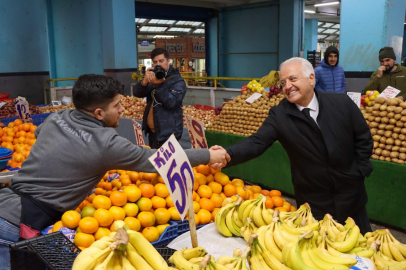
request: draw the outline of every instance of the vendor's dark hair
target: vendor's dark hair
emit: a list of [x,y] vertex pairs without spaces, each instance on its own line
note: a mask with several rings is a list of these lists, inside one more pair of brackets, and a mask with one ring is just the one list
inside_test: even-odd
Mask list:
[[152,61],[156,56],[163,54],[165,58],[169,59],[169,55],[168,51],[162,48],[155,48],[151,53],[151,57]]
[[92,74],[86,74],[80,76],[75,83],[73,87],[72,94],[74,106],[78,109],[82,109],[88,111],[92,111],[98,108],[98,107],[104,109],[110,102],[119,92],[121,88],[121,84],[118,80],[108,76]]

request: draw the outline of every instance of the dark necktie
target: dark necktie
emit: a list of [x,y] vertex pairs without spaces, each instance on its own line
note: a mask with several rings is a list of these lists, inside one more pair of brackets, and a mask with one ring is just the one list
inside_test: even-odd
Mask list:
[[314,130],[315,131],[320,134],[320,129],[315,121],[311,116],[310,113],[310,109],[308,108],[304,108],[302,111],[304,115],[305,115],[308,120],[310,124]]

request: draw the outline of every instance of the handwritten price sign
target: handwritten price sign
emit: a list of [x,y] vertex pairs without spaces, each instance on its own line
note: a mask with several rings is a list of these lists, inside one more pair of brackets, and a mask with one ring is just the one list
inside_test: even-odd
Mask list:
[[194,176],[193,171],[186,154],[178,142],[173,134],[170,137],[154,155],[149,158],[149,160],[153,165],[162,177],[168,189],[175,206],[182,220],[183,220],[190,206],[189,197],[193,195],[192,190],[194,182]]
[[356,105],[360,108],[361,98],[361,93],[355,92],[347,92],[347,95],[354,101]]
[[133,119],[132,122],[133,122],[133,126],[137,143],[137,145],[145,145],[145,142],[143,138],[142,129],[141,125],[138,122]]
[[195,119],[188,115],[184,115],[186,116],[186,123],[191,141],[192,148],[197,149],[208,148],[207,143],[207,142],[204,131],[204,123]]
[[21,97],[19,97],[14,100],[15,107],[17,112],[18,112],[20,119],[27,121],[32,121],[32,119],[31,115],[29,111],[29,107],[28,103],[25,98]]
[[379,95],[379,97],[390,98],[395,98],[401,91],[393,87],[389,86]]

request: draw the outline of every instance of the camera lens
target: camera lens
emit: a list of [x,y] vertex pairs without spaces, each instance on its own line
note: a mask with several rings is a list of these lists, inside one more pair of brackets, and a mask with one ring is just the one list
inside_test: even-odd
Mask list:
[[165,76],[165,70],[160,66],[158,65],[154,67],[153,72],[154,72],[157,79],[160,80],[164,78]]

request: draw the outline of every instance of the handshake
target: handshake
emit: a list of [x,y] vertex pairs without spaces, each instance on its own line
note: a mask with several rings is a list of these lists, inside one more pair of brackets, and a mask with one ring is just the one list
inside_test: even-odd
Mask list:
[[210,164],[209,164],[213,169],[218,170],[219,170],[227,165],[228,164],[226,163],[231,161],[231,157],[230,156],[223,147],[216,145],[214,146],[213,146],[209,149],[210,155]]

